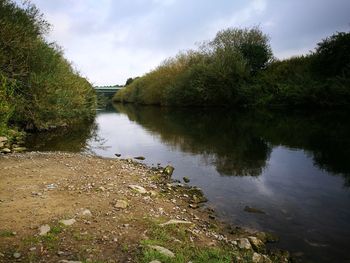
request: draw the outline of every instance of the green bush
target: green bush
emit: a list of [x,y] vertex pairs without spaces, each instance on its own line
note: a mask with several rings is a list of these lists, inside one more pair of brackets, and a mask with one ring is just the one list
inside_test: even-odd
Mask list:
[[213,40],[203,44],[198,51],[190,51],[181,53],[174,58],[171,58],[162,63],[159,67],[128,85],[122,92],[118,92],[114,98],[115,101],[140,103],[145,104],[180,105],[239,105],[245,103],[242,87],[248,82],[251,77],[261,70],[265,68],[272,57],[272,53],[268,41],[268,37],[261,32],[258,28],[246,29],[234,29],[230,28],[219,32]]
[[230,28],[218,32],[214,39],[201,45],[200,50],[181,53],[176,57],[167,60],[157,68],[126,87],[114,97],[115,101],[149,104],[188,106],[193,105],[197,106],[266,107],[301,107],[305,108],[326,107],[348,107],[350,103],[350,56],[348,51],[350,47],[350,33],[337,33],[321,42],[313,53],[280,61],[273,59],[268,37],[257,28],[247,29],[236,29]]
[[12,125],[27,129],[45,129],[55,126],[68,125],[78,121],[90,118],[94,115],[96,103],[96,95],[90,83],[76,72],[64,57],[60,48],[54,43],[48,43],[43,36],[49,31],[49,26],[35,6],[30,4],[23,8],[9,0],[0,0],[0,75],[1,79],[0,94],[1,99],[0,110],[0,126],[5,127]]

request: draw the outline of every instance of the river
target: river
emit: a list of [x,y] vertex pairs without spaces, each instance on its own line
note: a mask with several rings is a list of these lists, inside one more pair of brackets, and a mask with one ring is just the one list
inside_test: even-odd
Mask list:
[[[100,156],[116,158],[115,153],[121,154],[121,158],[131,158],[139,155],[146,157],[144,163],[155,166],[159,163],[163,166],[170,164],[175,167],[174,178],[181,180],[185,176],[191,180],[189,184],[201,187],[209,200],[208,205],[215,208],[220,218],[239,226],[274,232],[280,237],[278,247],[288,250],[304,262],[350,262],[349,246],[350,236],[350,128],[349,114],[342,112],[307,112],[233,111],[226,109],[199,109],[195,108],[181,109],[116,104],[98,112],[94,123],[77,126],[72,129],[40,134],[28,138],[29,149],[43,151],[54,150],[92,153]],[[246,205],[261,210],[265,214],[245,212]]]

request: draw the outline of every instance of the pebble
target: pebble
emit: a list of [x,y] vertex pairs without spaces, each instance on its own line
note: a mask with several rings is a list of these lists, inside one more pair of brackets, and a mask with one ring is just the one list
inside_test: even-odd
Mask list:
[[248,239],[246,238],[241,238],[237,240],[238,246],[241,249],[248,249],[246,250],[252,249],[252,247]]
[[57,262],[60,263],[83,263],[81,261],[77,261],[65,260],[61,260]]
[[173,252],[166,248],[160,246],[150,245],[149,248],[156,250],[158,252],[163,255],[168,257],[173,258],[175,257],[175,254]]
[[120,209],[124,209],[128,207],[128,202],[127,202],[123,200],[117,200],[114,206],[116,208]]
[[183,177],[183,181],[186,183],[189,183],[190,181],[191,180],[187,177]]
[[81,216],[92,216],[92,214],[90,210],[88,209],[84,209],[86,210],[83,210],[81,214],[83,215]]
[[76,221],[74,218],[72,219],[64,220],[60,220],[59,222],[66,226],[68,226],[73,225]]
[[45,224],[47,225],[42,225],[39,229],[40,232],[39,233],[40,236],[43,236],[47,234],[50,230],[51,229],[49,225]]
[[16,251],[13,255],[13,257],[17,259],[21,257],[21,254],[17,252]]
[[147,191],[144,187],[137,185],[129,185],[128,187],[136,191],[141,194],[146,194],[147,192]]
[[252,262],[255,263],[261,263],[259,262],[263,261],[263,259],[262,255],[258,254],[259,253],[254,252],[252,258]]

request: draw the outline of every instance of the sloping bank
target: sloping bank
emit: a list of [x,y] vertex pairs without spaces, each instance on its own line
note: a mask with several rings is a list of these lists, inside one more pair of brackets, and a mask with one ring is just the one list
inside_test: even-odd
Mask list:
[[23,130],[32,131],[46,130],[62,126],[68,126],[76,122],[88,120],[94,117],[96,105],[96,96],[91,84],[76,71],[64,57],[61,49],[57,44],[46,41],[45,36],[50,27],[36,7],[30,4],[21,7],[10,0],[2,0],[0,4],[0,122],[0,136],[6,137],[5,148],[12,151],[12,144],[21,144],[23,140]]
[[4,155],[0,160],[0,262],[79,262],[253,262],[257,263],[278,262],[289,262],[289,253],[268,249],[264,243],[277,241],[273,236],[262,232],[248,232],[242,229],[226,225],[215,218],[215,211],[200,205],[206,200],[200,189],[171,181],[171,169],[151,168],[131,160],[107,159],[80,154],[60,153],[33,153]]

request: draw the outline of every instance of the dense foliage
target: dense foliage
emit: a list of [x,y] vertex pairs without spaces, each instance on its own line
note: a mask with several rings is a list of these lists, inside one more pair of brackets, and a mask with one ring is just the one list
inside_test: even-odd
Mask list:
[[4,133],[9,125],[13,125],[28,129],[46,129],[53,126],[68,125],[79,120],[91,118],[93,116],[96,102],[96,96],[91,84],[77,73],[63,56],[61,49],[54,43],[48,43],[44,38],[45,33],[49,30],[49,26],[35,6],[27,4],[23,9],[10,0],[0,0],[0,119],[0,132]]
[[280,61],[273,58],[268,37],[257,28],[247,29],[229,29],[218,32],[214,40],[205,43],[196,51],[183,52],[173,58],[167,59],[157,68],[129,84],[126,88],[115,95],[114,101],[131,102],[143,104],[178,105],[197,105],[202,106],[219,105],[239,107],[244,106],[265,106],[274,107],[279,106],[302,107],[334,107],[350,105],[350,57],[348,53],[350,46],[350,33],[338,33],[322,41],[312,54]]

